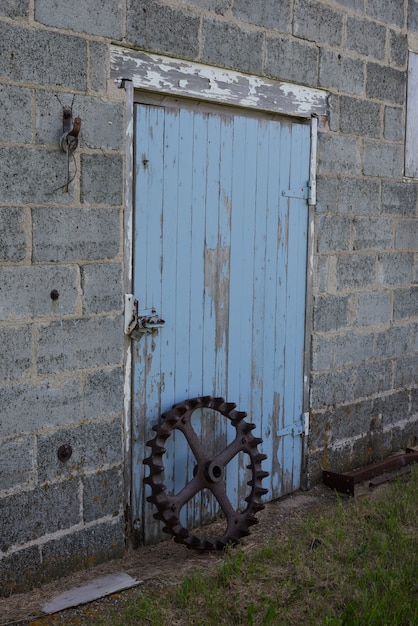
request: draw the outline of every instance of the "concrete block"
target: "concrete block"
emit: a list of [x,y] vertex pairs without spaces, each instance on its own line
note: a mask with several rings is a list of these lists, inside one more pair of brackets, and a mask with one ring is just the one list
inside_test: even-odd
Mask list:
[[118,205],[122,205],[123,175],[123,162],[120,156],[104,154],[81,155],[81,199],[83,203],[95,204]]
[[38,539],[44,535],[68,528],[80,522],[79,484],[75,479],[55,485],[48,485],[27,491],[8,496],[1,500],[3,509],[8,511],[8,515],[2,515],[0,519],[0,535],[4,550],[11,546],[24,544],[29,541]]
[[118,255],[120,243],[120,214],[118,209],[103,209],[71,208],[66,209],[48,208],[40,208],[32,210],[33,228],[33,258],[34,262],[45,261],[52,261],[56,262],[65,261],[111,259]]
[[0,187],[2,191],[2,202],[8,202],[13,205],[17,204],[55,202],[60,204],[67,205],[73,201],[74,193],[74,185],[70,185],[68,194],[62,186],[66,181],[66,160],[65,155],[58,147],[52,151],[21,147],[1,146],[0,151],[0,161],[2,165],[0,172]]
[[339,191],[338,212],[359,215],[374,215],[380,213],[380,186],[378,181],[350,178],[342,178],[339,184]]
[[328,97],[328,124],[330,132],[338,132],[340,127],[340,121],[339,123],[340,115],[340,111],[339,107],[340,101],[340,97],[334,94],[330,94]]
[[352,379],[354,370],[351,368],[346,368],[342,370],[332,371],[324,373],[314,374],[312,378],[311,390],[312,398],[312,406],[313,410],[329,405],[347,402],[353,400],[353,388]]
[[369,360],[373,357],[374,349],[374,334],[360,334],[348,333],[335,337],[334,360],[334,365],[337,367],[345,365],[358,363]]
[[318,197],[317,213],[333,213],[363,215],[378,215],[380,212],[380,185],[379,181],[356,178],[332,178],[328,176],[319,175],[317,179],[317,189]]
[[317,251],[321,253],[336,251],[350,250],[351,241],[351,218],[346,216],[334,216],[322,216],[318,218],[316,227],[317,237]]
[[[77,268],[65,265],[47,265],[39,266],[34,265],[30,266],[6,266],[0,267],[0,315],[2,320],[16,320],[36,317],[51,316],[59,317],[64,314],[72,314],[76,312],[77,306],[79,277]],[[57,290],[60,297],[56,300],[51,299],[51,290]]]
[[361,159],[357,140],[352,138],[330,134],[320,133],[318,137],[319,165],[319,174],[330,173],[343,174],[360,174],[361,170]]
[[315,298],[314,307],[314,330],[318,332],[325,332],[335,330],[346,327],[348,323],[349,303],[348,296],[323,295]]
[[381,358],[390,357],[405,353],[410,351],[410,327],[406,326],[396,327],[397,326],[392,326],[384,331],[376,334],[376,357]]
[[403,167],[403,146],[399,144],[395,144],[377,141],[365,141],[364,150],[364,162],[363,173],[367,176],[371,176],[393,178],[398,178],[402,177]]
[[347,8],[352,9],[359,12],[363,12],[364,8],[364,0],[335,0],[335,3]]
[[[417,382],[418,360],[418,354],[414,354],[407,356],[396,359],[395,368],[394,387],[411,387],[415,386]],[[415,429],[415,436],[417,432]]]
[[336,269],[337,275],[337,290],[352,289],[359,289],[374,286],[376,278],[376,258],[374,255],[362,254],[344,255],[338,257]]
[[[99,470],[106,466],[120,464],[122,457],[122,444],[121,421],[120,417],[111,421],[104,420],[95,422],[84,422],[76,426],[63,428],[52,433],[38,435],[38,475],[40,483],[59,479],[72,478],[77,474],[83,474],[92,470]],[[72,449],[72,455],[68,461],[63,462],[58,459],[57,452],[61,445],[70,445]]]
[[291,4],[290,0],[283,0],[278,7],[276,0],[256,0],[252,2],[245,0],[234,0],[232,8],[232,12],[235,17],[246,22],[260,26],[267,29],[285,33],[291,32]]
[[404,135],[404,124],[403,109],[387,106],[386,105],[384,115],[384,138],[391,141],[399,141],[403,139]]
[[0,435],[4,437],[36,431],[43,428],[54,427],[82,419],[82,397],[79,381],[67,382],[54,386],[48,381],[37,385],[21,384],[10,384],[6,386],[0,387]]
[[121,311],[123,307],[122,296],[122,271],[121,264],[111,263],[106,264],[95,264],[83,265],[82,270],[83,309],[86,314],[93,313],[108,312],[117,310]]
[[418,428],[418,424],[416,420],[411,420],[410,422],[405,424],[401,424],[401,426],[393,426],[391,433],[392,450],[395,452],[399,452],[399,450],[404,450],[408,447],[412,447],[416,448],[418,440],[417,435]]
[[0,561],[0,597],[8,597],[14,594],[27,592],[29,590],[40,584],[39,575],[41,564],[41,557],[39,549],[36,545],[20,550],[9,555],[3,555]]
[[316,255],[314,258],[314,270],[313,274],[314,286],[317,293],[326,292],[327,290],[329,271],[329,257],[321,255],[321,256]]
[[25,213],[24,209],[16,208],[0,208],[0,262],[17,262],[24,259],[27,252],[27,238],[25,230]]
[[373,400],[373,413],[374,417],[382,421],[383,425],[387,426],[391,424],[395,424],[400,420],[405,419],[409,412],[409,393],[405,390],[385,396],[381,396]]
[[0,58],[0,77],[17,82],[21,81],[54,87],[58,85],[76,90],[85,91],[87,84],[87,44],[82,38],[42,29],[28,28],[5,22],[0,22],[0,40],[2,44],[2,54]]
[[[0,85],[0,97],[2,104],[0,111],[0,135],[5,142],[31,143],[32,139],[31,110],[31,93],[29,89],[17,87],[9,85]],[[16,110],[20,112],[16,116]]]
[[318,82],[318,59],[319,55],[317,47],[297,41],[278,37],[266,36],[266,53],[265,72],[272,77],[284,80],[307,84],[315,86]]
[[379,255],[378,259],[379,265],[379,279],[381,284],[386,285],[397,285],[399,286],[409,284],[413,282],[413,253],[389,253]]
[[318,3],[312,0],[297,0],[294,10],[294,20],[293,31],[294,35],[302,39],[306,39],[318,43],[323,43],[332,46],[341,46],[342,36],[343,16],[342,12],[333,10],[332,8],[321,4],[319,7]]
[[398,289],[394,291],[394,321],[405,319],[411,317],[416,317],[417,313],[418,293],[418,286],[414,286],[406,289]]
[[385,56],[386,28],[382,25],[369,20],[352,16],[347,16],[347,38],[346,45],[348,49],[370,58],[373,57],[377,59],[383,60]]
[[42,578],[44,582],[58,579],[72,571],[97,565],[123,556],[125,547],[124,540],[124,520],[121,516],[112,521],[107,521],[45,543],[42,547]]
[[30,325],[19,327],[8,327],[0,328],[0,341],[1,349],[0,372],[0,381],[4,382],[21,378],[30,371],[32,360],[32,329]]
[[203,20],[202,31],[202,62],[226,67],[230,67],[240,71],[261,74],[263,69],[263,34],[261,30],[252,30],[234,23],[209,18]]
[[89,319],[76,319],[39,326],[38,353],[37,365],[40,374],[49,374],[59,371],[66,371],[82,369],[92,367],[121,364],[122,358],[122,339],[123,335],[122,316],[116,317],[97,317]]
[[363,250],[370,249],[383,250],[392,248],[393,232],[393,222],[391,219],[379,217],[361,217],[353,219],[354,231],[354,235],[353,250]]
[[394,103],[400,104],[404,104],[405,100],[406,78],[406,73],[397,69],[368,62],[366,68],[366,97],[386,101],[388,100]]
[[109,48],[107,44],[95,41],[88,41],[89,59],[89,79],[91,90],[102,93],[106,92],[107,82],[107,59],[109,52]]
[[401,250],[407,250],[418,251],[418,219],[416,218],[414,219],[402,219],[398,221],[397,226],[395,241],[395,245],[396,249]]
[[380,105],[376,103],[350,97],[341,96],[340,101],[340,128],[343,133],[379,138],[381,133]]
[[2,441],[0,439],[0,490],[6,490],[28,482],[31,478],[34,467],[35,456],[34,449],[34,438],[29,436],[24,436]]
[[116,413],[121,414],[123,409],[123,380],[122,371],[119,367],[110,371],[105,370],[101,370],[88,375],[86,379],[84,396],[85,412],[85,418],[90,419]]
[[330,369],[332,365],[333,353],[333,341],[331,338],[315,335],[314,334],[312,342],[311,362],[312,370],[315,371]]
[[404,23],[404,4],[398,0],[387,0],[383,3],[379,0],[368,0],[367,4],[366,13],[369,16],[380,21],[395,25],[402,29]]
[[412,415],[418,415],[418,388],[415,388],[411,389],[411,411]]
[[74,11],[72,6],[64,0],[56,0],[52,3],[48,0],[38,0],[35,4],[35,20],[45,25],[61,29],[66,29],[74,31],[78,33],[88,33],[88,34],[111,38],[115,40],[122,38],[122,21],[123,19],[121,3],[110,0],[101,0],[100,4],[97,4],[96,0],[86,0]]
[[338,212],[339,189],[340,179],[338,178],[332,178],[328,176],[323,176],[319,175],[317,178],[317,201],[316,212],[317,214],[326,213],[332,213],[334,214]]
[[392,365],[391,361],[382,361],[384,362],[366,363],[358,366],[355,378],[354,389],[354,397],[359,398],[364,396],[368,396],[390,390],[392,387]]
[[27,18],[29,13],[29,0],[0,0],[0,15],[11,18],[16,18],[18,17],[23,18]]
[[99,519],[108,515],[116,516],[122,514],[123,496],[123,486],[121,473],[119,469],[113,469],[93,475],[87,476],[83,479],[83,516],[86,523]]
[[357,435],[368,431],[373,414],[372,409],[372,400],[368,400],[345,406],[338,406],[326,411],[322,413],[315,413],[311,416],[310,427],[310,446],[321,447],[334,445],[340,440],[349,439],[353,433],[353,427],[355,427]]
[[408,15],[407,24],[408,30],[414,32],[418,32],[418,0],[408,0]]
[[157,51],[166,52],[172,56],[178,56],[186,58],[197,58],[199,54],[199,42],[200,16],[196,13],[186,9],[169,5],[157,0],[127,0],[126,31],[126,39],[135,45],[151,51]]
[[418,187],[416,183],[393,182],[389,181],[382,181],[382,213],[404,216],[414,216],[416,212],[417,201],[418,197]]
[[355,59],[329,50],[321,47],[320,59],[319,85],[326,89],[334,89],[348,94],[357,95],[362,95],[364,92],[364,61],[360,59]]
[[392,308],[390,290],[382,293],[378,292],[369,292],[356,294],[355,299],[355,319],[354,324],[357,326],[373,326],[377,324],[387,324],[391,320]]
[[191,6],[198,7],[223,15],[230,9],[232,4],[231,0],[184,0],[183,3]]
[[396,65],[400,67],[405,67],[407,62],[408,54],[408,42],[406,34],[396,32],[394,31],[390,31],[390,38],[389,42],[390,48],[390,59],[392,64]]

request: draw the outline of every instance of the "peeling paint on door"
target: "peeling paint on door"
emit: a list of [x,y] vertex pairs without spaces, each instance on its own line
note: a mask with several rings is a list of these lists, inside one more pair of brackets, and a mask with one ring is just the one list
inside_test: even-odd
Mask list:
[[[134,487],[133,512],[146,542],[159,538],[160,529],[151,504],[146,502],[147,488],[143,488],[143,458],[148,455],[145,444],[153,436],[152,427],[173,404],[201,395],[221,396],[238,405],[257,426],[257,436],[263,436],[262,450],[267,456],[269,498],[275,498],[299,487],[302,448],[299,436],[292,436],[292,424],[300,419],[303,409],[303,359],[308,209],[305,199],[283,197],[282,191],[306,185],[309,177],[310,127],[304,124],[238,113],[227,109],[205,111],[190,106],[183,108],[143,103],[136,105],[136,160],[140,163],[136,176],[134,291],[142,309],[155,308],[166,322],[163,328],[137,340],[134,375],[133,448]],[[168,489],[177,493],[193,477],[194,457],[181,431],[167,439],[164,481]],[[205,408],[192,417],[196,434],[207,447],[225,447],[231,434],[223,416]],[[247,495],[249,476],[244,452],[229,463],[225,480],[228,493],[237,508]],[[212,496],[203,491],[183,508],[182,522],[190,528],[212,519],[218,507]]]

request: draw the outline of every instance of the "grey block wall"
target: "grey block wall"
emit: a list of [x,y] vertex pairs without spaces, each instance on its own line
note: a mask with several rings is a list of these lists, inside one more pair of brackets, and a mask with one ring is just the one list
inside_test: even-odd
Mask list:
[[[64,2],[0,2],[0,399],[0,596],[18,592],[76,569],[123,555],[125,547],[123,428],[123,281],[123,205],[124,105],[120,92],[108,83],[108,38],[121,36],[123,18],[112,2],[83,4],[82,12],[66,9]],[[57,144],[62,133],[62,106],[73,103],[73,113],[83,118],[79,146],[69,165],[73,179],[66,193],[66,157]],[[62,445],[72,446],[72,455],[67,461],[57,458]]]
[[[352,469],[418,442],[417,372],[418,368],[418,236],[417,181],[404,178],[405,109],[408,47],[418,52],[418,3],[414,0],[383,2],[356,0],[144,0],[87,0],[75,11],[63,0],[14,0],[0,3],[0,332],[2,350],[0,372],[0,566],[1,594],[8,595],[80,567],[122,554],[124,547],[124,495],[130,486],[124,480],[123,352],[122,307],[126,270],[123,266],[124,94],[109,79],[109,50],[112,43],[324,89],[330,93],[328,118],[320,123],[313,283],[311,355],[311,426],[307,477],[311,484],[321,479],[321,468]],[[83,122],[78,149],[70,166],[74,179],[65,192],[66,160],[57,143],[63,128],[61,103],[72,106]],[[58,460],[57,448],[69,444],[74,451],[69,461]]]

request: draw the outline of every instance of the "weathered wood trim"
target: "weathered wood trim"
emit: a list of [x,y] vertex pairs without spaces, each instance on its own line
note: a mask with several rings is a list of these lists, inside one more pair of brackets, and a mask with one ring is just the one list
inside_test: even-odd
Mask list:
[[405,176],[416,178],[418,177],[418,105],[418,54],[409,50],[408,65],[407,100],[406,117],[405,157]]
[[134,87],[153,92],[164,92],[176,96],[201,99],[226,105],[232,105],[298,117],[308,118],[312,115],[327,116],[327,92],[321,90],[249,75],[234,71],[142,52],[111,46],[111,77],[115,80],[131,80]]
[[[132,289],[133,257],[133,187],[134,155],[133,151],[134,141],[134,121],[133,117],[134,105],[134,89],[131,81],[125,81],[122,86],[125,90],[126,95],[125,108],[125,126],[126,130],[125,153],[124,215],[124,293],[131,293]],[[132,462],[132,447],[131,443],[132,423],[132,343],[129,337],[124,335],[124,432],[124,468],[125,506],[131,507]]]

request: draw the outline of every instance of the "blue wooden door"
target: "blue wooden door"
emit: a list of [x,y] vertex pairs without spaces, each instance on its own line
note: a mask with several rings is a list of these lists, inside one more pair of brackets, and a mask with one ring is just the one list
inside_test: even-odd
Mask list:
[[[165,321],[165,326],[134,341],[133,442],[132,515],[144,541],[157,540],[162,530],[153,517],[154,507],[146,501],[147,487],[142,483],[146,470],[141,462],[150,453],[145,444],[153,435],[152,427],[173,404],[201,395],[221,396],[237,405],[257,427],[255,434],[264,438],[260,449],[269,457],[262,467],[271,473],[262,483],[268,490],[267,501],[299,488],[302,450],[300,430],[302,415],[308,205],[289,190],[305,188],[309,177],[310,125],[274,118],[256,117],[226,109],[205,111],[199,108],[137,104],[136,108],[134,290],[140,309],[155,309]],[[165,457],[165,482],[169,491],[178,492],[193,475],[194,458],[181,432],[168,439]],[[203,410],[194,417],[194,428],[213,455],[225,446],[230,434],[225,419]],[[201,492],[182,511],[182,522],[191,529],[214,518],[218,508],[210,493]],[[228,466],[226,480],[231,500],[237,507],[246,494],[245,458],[236,457]]]

